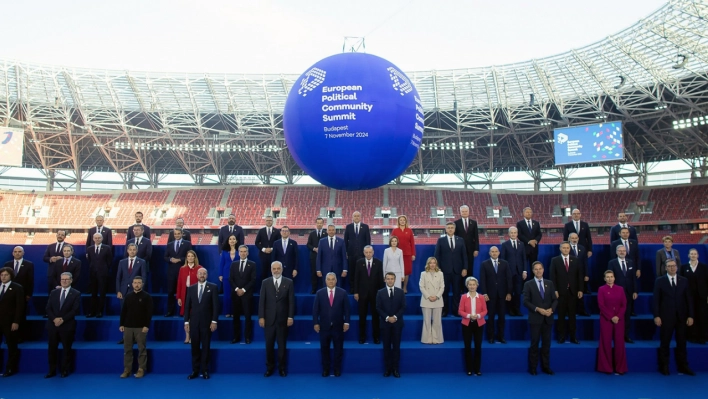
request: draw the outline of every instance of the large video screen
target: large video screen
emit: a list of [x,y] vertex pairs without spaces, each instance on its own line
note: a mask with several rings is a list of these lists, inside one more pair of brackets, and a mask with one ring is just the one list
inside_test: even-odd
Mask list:
[[624,145],[621,122],[618,121],[554,129],[554,148],[556,165],[565,165],[587,163],[594,163],[620,160],[624,160]]

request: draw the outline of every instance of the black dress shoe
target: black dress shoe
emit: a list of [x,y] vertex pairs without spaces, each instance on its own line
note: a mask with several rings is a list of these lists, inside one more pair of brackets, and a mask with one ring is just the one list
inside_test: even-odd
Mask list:
[[366,340],[360,339],[358,340],[359,344],[363,344],[366,342],[364,341]]
[[495,340],[493,339],[488,339],[488,343],[490,344],[494,344]]
[[247,344],[251,344],[251,340],[250,339],[246,339],[245,342]]
[[469,371],[465,374],[467,374],[467,376],[472,376],[473,374],[473,372]]
[[85,316],[88,318],[93,318],[94,316],[94,314],[92,313],[90,313]]
[[282,377],[286,377],[287,375],[287,371],[284,369],[280,369],[279,371],[279,375]]
[[231,344],[235,344],[240,342],[240,339],[235,339],[235,338],[231,340]]
[[383,377],[389,377],[391,375],[391,371],[390,370],[386,370],[383,374]]
[[582,313],[578,313],[578,315],[583,316],[590,316],[590,314],[586,312],[580,312]]
[[670,375],[669,368],[665,366],[666,367],[661,367],[659,371],[662,375],[668,376]]
[[566,341],[565,338],[560,338],[556,341],[560,344],[566,343],[564,342]]
[[169,312],[165,314],[164,317],[173,317],[173,313]]
[[395,378],[400,378],[400,374],[398,370],[393,370],[393,373],[392,373]]
[[544,368],[543,370],[542,368],[543,373],[550,375],[554,375],[554,372],[549,368]]
[[378,345],[379,344],[381,343],[380,339],[376,339],[375,338],[374,343]]
[[635,312],[631,312],[631,316],[634,317],[638,316],[637,315]]
[[508,343],[507,342],[504,338],[500,338],[496,339],[501,343],[504,344]]
[[45,379],[54,377],[55,375],[56,377],[56,371],[51,371],[44,376]]
[[572,337],[570,340],[571,343],[575,344],[579,344],[579,341],[576,339],[578,338]]
[[337,377],[341,377],[341,372],[339,370],[335,370],[334,372],[334,376]]
[[102,318],[103,316],[104,315],[100,312],[96,314],[96,318]]
[[528,371],[530,375],[536,376],[537,374],[537,370],[530,370]]
[[210,379],[210,376],[208,372],[204,372],[202,375],[203,379],[208,379],[206,380]]
[[194,371],[189,375],[187,376],[188,380],[190,380],[195,379],[199,377],[199,373],[195,371]]
[[9,377],[15,374],[14,370],[8,369],[2,375],[2,377]]
[[474,375],[478,376],[482,376],[482,373],[478,371],[474,373],[476,374]]
[[630,338],[626,338],[624,339],[625,343],[635,344],[634,343],[634,341]]
[[329,370],[324,370],[322,373],[322,377],[329,377],[330,373]]
[[61,378],[65,378],[68,377],[69,373],[68,371],[62,371],[61,374]]
[[122,339],[116,344],[124,344],[124,340]]
[[271,377],[269,376],[273,375],[274,371],[273,369],[269,369],[264,373],[264,377]]
[[679,374],[682,374],[691,376],[695,376],[696,374],[694,371],[687,367],[685,367],[678,370]]

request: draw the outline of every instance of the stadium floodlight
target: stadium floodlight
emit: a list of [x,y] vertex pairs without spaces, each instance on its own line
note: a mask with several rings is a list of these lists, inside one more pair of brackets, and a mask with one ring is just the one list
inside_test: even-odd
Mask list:
[[545,119],[545,117],[540,123],[541,126],[549,126],[553,123],[548,119]]
[[688,118],[680,120],[675,120],[671,123],[674,129],[681,129],[700,126],[704,126],[708,119],[708,117],[702,116]]
[[667,108],[667,104],[662,101],[660,101],[655,105],[654,109],[657,110],[665,109]]

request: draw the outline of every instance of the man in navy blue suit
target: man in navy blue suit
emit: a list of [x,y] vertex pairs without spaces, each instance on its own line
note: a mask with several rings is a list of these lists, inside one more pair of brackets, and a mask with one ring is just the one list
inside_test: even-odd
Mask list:
[[662,375],[669,375],[670,342],[674,332],[676,341],[675,356],[679,374],[696,375],[688,366],[686,348],[686,334],[687,326],[693,326],[694,309],[687,279],[677,274],[678,269],[676,261],[672,259],[666,259],[665,266],[667,274],[656,279],[653,295],[653,315],[656,326],[660,327],[659,370]]
[[150,227],[142,223],[143,216],[142,212],[139,211],[134,214],[136,223],[127,229],[127,234],[126,239],[129,240],[135,237],[135,233],[134,226],[143,226],[143,236],[148,239],[152,238],[151,237],[151,231]]
[[[585,294],[590,294],[589,282],[588,257],[588,252],[584,246],[579,243],[579,237],[577,233],[569,233],[569,242],[571,246],[571,250],[570,254],[576,257],[580,262],[581,273],[584,283],[582,287]],[[584,299],[578,299],[577,301],[576,314],[584,316],[590,316],[585,307]]]
[[584,247],[587,251],[587,256],[588,258],[592,257],[592,239],[588,223],[580,220],[581,216],[579,209],[575,208],[572,212],[572,220],[564,225],[563,238],[564,241],[569,241],[569,237],[571,233],[576,233],[578,236],[578,244]]
[[256,236],[254,244],[258,248],[258,252],[261,266],[262,276],[263,279],[271,277],[271,272],[273,244],[276,240],[280,239],[280,232],[278,228],[273,227],[273,216],[266,216],[265,220],[266,226],[260,229],[259,230]]
[[103,235],[97,232],[93,235],[94,245],[89,246],[86,250],[86,256],[89,262],[91,300],[91,307],[86,317],[90,318],[93,317],[101,318],[105,309],[106,287],[107,279],[113,258],[111,246],[103,244]]
[[[383,345],[385,368],[384,377],[389,377],[392,373],[395,378],[400,378],[399,366],[400,356],[400,347],[402,332],[404,325],[403,317],[406,305],[405,295],[402,289],[395,287],[396,275],[390,271],[385,277],[386,287],[382,289],[377,293],[376,308],[380,318],[382,340]],[[454,233],[454,223],[453,228]]]
[[[347,276],[347,265],[346,250],[343,239],[335,236],[336,230],[335,225],[329,225],[327,229],[327,237],[322,238],[319,243],[318,248],[316,266],[317,276],[321,278],[331,271],[343,278]],[[337,284],[341,287],[341,280],[338,278]]]
[[521,296],[522,285],[527,276],[525,251],[524,244],[518,238],[518,228],[511,226],[508,231],[510,239],[502,244],[500,258],[506,261],[512,274],[512,299],[509,304],[509,314],[513,316],[521,316],[520,306],[522,294]]
[[298,273],[298,245],[296,241],[289,238],[290,232],[288,226],[283,226],[280,230],[281,239],[276,240],[273,244],[272,261],[277,261],[281,263],[283,267],[283,275],[288,278],[295,278]]
[[206,281],[208,273],[205,268],[200,268],[197,272],[198,282],[187,289],[184,316],[184,327],[191,340],[192,366],[192,372],[187,378],[191,380],[198,377],[201,369],[203,379],[209,379],[209,364],[211,335],[217,329],[219,312],[219,296],[216,284]]
[[166,247],[165,259],[168,263],[167,272],[167,278],[168,302],[166,317],[172,317],[175,311],[176,299],[175,297],[180,267],[184,265],[188,250],[192,250],[192,244],[188,241],[182,240],[182,230],[175,227],[174,231],[175,241],[168,243]]
[[[640,261],[640,253],[637,240],[631,238],[630,230],[624,227],[619,230],[620,238],[611,242],[611,248],[615,248],[619,245],[625,246],[626,252],[626,256],[633,261],[635,268],[635,273],[637,278],[640,278],[641,274],[640,269],[641,266]],[[612,251],[612,258],[616,257],[617,255],[615,251]]]
[[[505,325],[505,315],[506,303],[511,300],[512,282],[512,277],[507,262],[499,257],[500,252],[496,246],[492,246],[489,251],[490,259],[484,261],[481,266],[479,289],[487,302],[488,316],[486,332],[488,341],[492,345],[496,340],[505,345],[504,333]],[[495,331],[495,316],[497,316],[496,327],[496,334]]]
[[615,252],[617,257],[611,260],[608,265],[608,270],[613,271],[615,278],[615,282],[618,286],[623,287],[627,302],[624,318],[625,331],[624,334],[624,339],[626,343],[635,343],[629,336],[631,309],[631,305],[637,297],[637,288],[636,275],[634,269],[636,267],[631,259],[626,258],[626,248],[622,245],[616,245]]
[[625,212],[620,212],[618,215],[618,223],[611,228],[610,233],[610,241],[612,242],[618,240],[620,237],[620,232],[621,228],[627,228],[629,232],[629,239],[638,240],[637,234],[635,228],[627,224],[628,218]]
[[66,243],[62,247],[62,252],[63,256],[52,263],[49,268],[47,277],[52,290],[59,287],[60,285],[61,274],[65,272],[70,272],[73,277],[73,281],[80,282],[81,264],[80,260],[73,256],[74,252],[73,245]]
[[530,207],[526,207],[523,211],[524,218],[517,222],[516,226],[518,230],[519,238],[525,245],[526,256],[529,263],[532,264],[537,260],[539,251],[539,245],[542,238],[542,233],[539,222],[532,219],[533,211]]
[[244,239],[244,235],[242,227],[236,225],[236,217],[233,213],[228,216],[228,224],[221,227],[219,231],[218,242],[219,253],[221,253],[223,245],[227,240],[229,236],[234,235],[237,240],[237,247],[241,245],[245,245]]
[[320,345],[323,369],[322,376],[329,377],[331,363],[330,354],[330,343],[333,343],[334,351],[334,357],[333,368],[335,377],[340,377],[343,353],[344,335],[349,329],[350,315],[350,305],[348,296],[345,290],[336,286],[337,282],[337,276],[331,272],[327,274],[325,279],[326,287],[319,290],[316,295],[313,307],[313,319],[314,329],[320,336]]
[[[146,262],[148,266],[152,256],[152,243],[150,239],[143,236],[143,225],[135,225],[133,229],[135,237],[129,240],[127,240],[126,245],[133,243],[137,246],[137,252],[136,256],[142,259]],[[123,257],[128,257],[127,251]]]
[[[462,238],[454,235],[455,229],[455,224],[449,221],[446,225],[446,234],[438,239],[435,250],[434,256],[437,260],[444,277],[444,286],[443,301],[444,305],[442,315],[456,315],[460,299],[463,279],[468,275],[468,260],[466,248]],[[453,294],[452,300],[450,300],[449,295],[451,289]]]
[[371,244],[371,237],[369,227],[368,225],[361,222],[361,214],[359,211],[355,211],[352,216],[352,222],[345,227],[344,240],[346,247],[348,263],[347,269],[351,275],[349,292],[353,294],[354,282],[356,267],[357,260],[364,258],[363,251],[364,247]]
[[81,293],[77,290],[70,287],[73,281],[71,272],[65,272],[60,275],[60,287],[51,292],[45,309],[48,316],[47,324],[48,336],[48,347],[49,371],[45,378],[55,377],[58,364],[58,348],[60,341],[63,348],[63,357],[61,367],[61,377],[64,378],[68,376],[72,362],[72,347],[75,336],[76,328],[76,322],[75,318],[79,313]]

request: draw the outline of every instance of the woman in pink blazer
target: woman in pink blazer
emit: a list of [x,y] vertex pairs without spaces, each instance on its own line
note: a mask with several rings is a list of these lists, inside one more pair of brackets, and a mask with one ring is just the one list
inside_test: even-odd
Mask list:
[[[471,376],[473,373],[478,376],[483,375],[480,371],[481,361],[481,351],[483,332],[484,318],[487,314],[487,309],[484,297],[477,293],[478,281],[475,277],[467,277],[465,281],[468,292],[461,297],[459,305],[458,313],[462,318],[462,329],[464,345],[464,354],[465,358],[467,375]],[[474,338],[474,356],[472,353],[471,346],[472,338]]]

